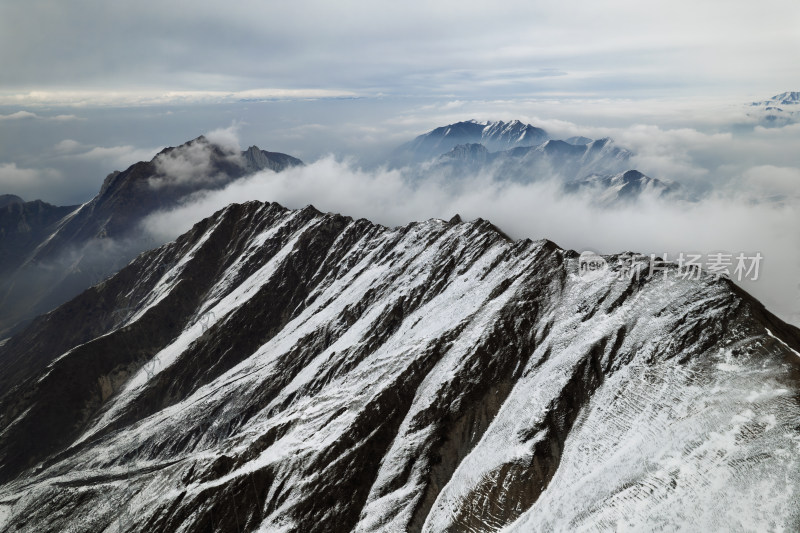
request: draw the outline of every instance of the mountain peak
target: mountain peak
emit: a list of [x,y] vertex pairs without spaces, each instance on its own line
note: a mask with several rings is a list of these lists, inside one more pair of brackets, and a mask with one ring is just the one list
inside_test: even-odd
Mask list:
[[490,152],[506,150],[517,147],[535,146],[547,140],[549,136],[545,130],[517,120],[513,120],[509,122],[499,121],[491,121],[481,122],[471,119],[439,127],[420,135],[413,140],[399,147],[394,153],[398,156],[418,161],[430,160],[448,152],[458,145],[481,144]]
[[797,123],[800,118],[800,91],[787,91],[773,96],[767,100],[752,102],[748,105],[754,109],[747,115],[759,122],[759,125],[767,127],[781,127],[790,124]]
[[623,178],[627,180],[633,180],[640,179],[645,175],[639,171],[634,169],[633,169],[627,171],[622,174]]
[[770,100],[778,102],[783,105],[800,104],[800,91],[789,91],[773,96]]
[[118,529],[128,531],[563,531],[625,528],[646,531],[668,524],[678,530],[741,530],[741,515],[725,510],[744,508],[750,529],[797,531],[797,458],[800,331],[780,321],[730,281],[710,276],[681,278],[677,265],[669,264],[657,275],[630,276],[619,256],[598,257],[607,268],[587,273],[577,256],[547,241],[510,240],[486,220],[448,224],[438,218],[391,228],[341,215],[252,202],[228,206],[169,244],[139,256],[116,275],[45,316],[0,347],[0,497],[4,530],[21,532]]
[[[0,249],[0,301],[19,301],[25,303],[17,306],[0,306],[0,336],[36,314],[45,312],[92,285],[100,278],[117,270],[143,250],[155,243],[144,235],[139,224],[152,213],[173,208],[186,196],[199,191],[218,189],[246,175],[267,169],[277,172],[302,164],[300,160],[282,153],[264,151],[253,145],[245,153],[229,146],[220,146],[201,135],[178,146],[165,148],[151,160],[137,162],[123,171],[112,172],[105,178],[97,195],[83,206],[37,208],[37,218],[30,217],[25,210],[20,211],[34,230],[25,250],[12,259],[5,249]],[[63,268],[49,269],[46,275],[35,272],[35,264],[59,261],[64,257],[78,258]],[[19,197],[8,195],[0,197],[0,204],[10,209],[23,201]],[[9,234],[9,227],[20,227],[20,220],[0,220],[0,233]],[[28,288],[32,278],[41,291],[34,296]],[[118,245],[110,249],[105,248],[111,241]],[[37,207],[34,201],[25,206]]]
[[245,167],[248,172],[256,172],[264,170],[271,170],[275,172],[279,172],[295,166],[303,166],[304,164],[301,160],[283,153],[273,152],[262,150],[256,145],[252,145],[247,150],[242,153],[245,163]]
[[800,91],[787,91],[776,95],[775,95],[766,100],[753,102],[750,104],[753,106],[767,106],[790,105],[800,105]]
[[25,203],[21,197],[11,194],[4,194],[0,196],[0,208],[5,207],[12,204],[21,204]]

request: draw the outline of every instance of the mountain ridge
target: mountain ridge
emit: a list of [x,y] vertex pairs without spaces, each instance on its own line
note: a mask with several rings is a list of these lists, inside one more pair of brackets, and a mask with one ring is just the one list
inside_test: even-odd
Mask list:
[[[203,135],[178,146],[165,148],[149,161],[140,161],[121,171],[115,171],[105,178],[96,197],[80,206],[50,209],[62,215],[39,228],[37,233],[8,256],[0,284],[0,338],[4,337],[19,324],[64,302],[103,278],[115,272],[144,250],[158,244],[142,235],[138,224],[149,214],[177,206],[181,199],[198,190],[218,189],[239,178],[263,170],[281,171],[304,163],[300,160],[281,153],[263,151],[254,146],[243,152],[211,142]],[[6,221],[0,220],[0,235],[23,223],[23,213],[3,211]]]
[[518,146],[533,146],[545,141],[550,137],[545,130],[517,120],[508,122],[498,121],[479,122],[474,120],[467,120],[435,128],[398,147],[394,153],[394,160],[406,161],[410,160],[419,162],[436,157],[452,149],[457,145],[475,143],[482,144],[492,151],[505,150]]
[[[798,490],[796,445],[800,412],[800,330],[780,321],[729,280],[620,276],[614,255],[606,257],[611,269],[590,281],[579,275],[579,255],[547,241],[511,240],[488,221],[432,220],[391,228],[313,209],[290,210],[278,205],[252,202],[227,206],[173,242],[143,254],[116,275],[45,316],[0,347],[1,380],[0,419],[7,432],[0,444],[0,499],[7,528],[63,530],[76,523],[99,530],[117,525],[122,531],[165,530],[442,531],[486,530],[541,531],[615,526],[647,529],[663,523],[714,529],[773,524],[790,530],[800,523],[795,503]],[[730,514],[732,504],[747,513]]]

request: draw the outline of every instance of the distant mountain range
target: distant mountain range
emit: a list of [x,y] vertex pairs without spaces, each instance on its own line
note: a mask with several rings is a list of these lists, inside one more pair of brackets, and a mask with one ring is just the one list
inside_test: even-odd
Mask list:
[[452,165],[462,172],[490,166],[495,168],[497,176],[506,179],[521,181],[533,181],[555,177],[565,180],[577,179],[592,173],[603,172],[617,172],[627,170],[631,152],[614,144],[611,139],[606,138],[582,144],[572,144],[559,140],[549,140],[539,145],[528,147],[519,147],[503,151],[491,152],[481,144],[459,145],[439,157],[436,162],[438,167]]
[[641,194],[672,195],[681,190],[678,184],[648,176],[630,167],[631,152],[608,138],[593,140],[587,137],[576,136],[563,140],[551,139],[546,131],[516,120],[511,122],[479,122],[471,120],[436,128],[399,147],[394,153],[395,161],[416,162],[428,161],[421,174],[436,173],[455,179],[482,173],[489,174],[499,180],[529,182],[556,179],[561,182],[566,193],[585,193],[593,196],[595,205],[608,207],[637,198]]
[[514,120],[510,122],[497,121],[493,122],[480,122],[473,120],[468,120],[436,128],[397,148],[392,157],[397,161],[424,161],[435,157],[447,152],[458,145],[476,143],[483,144],[489,151],[505,150],[516,147],[527,146],[534,146],[546,141],[549,137],[545,130]]
[[[221,188],[239,178],[266,169],[278,172],[304,163],[286,154],[265,151],[253,146],[241,152],[216,145],[202,136],[179,146],[164,149],[151,160],[108,175],[96,197],[81,206],[53,206],[41,201],[26,202],[14,195],[0,195],[0,340],[26,321],[57,306],[120,269],[139,253],[161,243],[147,239],[138,224],[150,214],[177,206],[181,200],[194,192]],[[562,181],[565,193],[583,192],[596,197],[595,204],[607,207],[636,198],[640,193],[673,194],[679,187],[628,168],[632,153],[607,138],[594,140],[584,137],[554,140],[543,129],[518,121],[479,122],[470,120],[436,128],[403,145],[395,152],[416,161],[429,161],[419,170],[422,180],[428,172],[437,172],[455,179],[471,173],[490,171],[499,179],[525,182],[556,177]]]
[[139,253],[159,243],[145,239],[138,225],[149,214],[176,206],[183,197],[200,190],[219,188],[242,176],[266,169],[278,171],[304,163],[286,154],[263,151],[254,146],[241,153],[213,144],[202,136],[179,146],[164,149],[150,161],[136,163],[124,171],[108,175],[96,197],[84,205],[57,207],[41,201],[24,202],[20,197],[5,195],[0,197],[0,340],[19,324],[64,302],[121,268]]

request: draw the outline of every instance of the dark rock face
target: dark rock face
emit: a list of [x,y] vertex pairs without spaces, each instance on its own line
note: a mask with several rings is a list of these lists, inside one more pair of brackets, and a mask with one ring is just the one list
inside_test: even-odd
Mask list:
[[487,221],[432,220],[392,229],[337,215],[254,202],[227,207],[172,243],[143,254],[119,273],[37,320],[0,348],[0,529],[11,531],[478,531],[555,531],[589,529],[797,530],[800,450],[800,334],[727,280],[616,276],[615,267],[588,280],[580,275],[578,256],[547,241],[511,241]]
[[14,195],[5,194],[0,196],[0,208],[3,208],[11,204],[25,204],[24,200],[18,196]]
[[7,195],[3,197],[7,200],[4,204],[0,200],[0,277],[7,277],[19,263],[20,259],[30,255],[40,243],[50,235],[53,225],[71,212],[75,210],[77,206],[71,206],[57,207],[38,200],[30,202],[16,201],[15,196]]
[[26,298],[41,288],[43,280],[40,272],[27,276],[18,276],[18,269],[26,262],[36,255],[37,250],[47,239],[62,220],[77,208],[74,206],[57,207],[38,200],[30,202],[10,200],[0,208],[0,340],[7,336],[4,331],[21,317],[26,316],[30,313],[30,301]]
[[149,214],[176,206],[184,197],[199,190],[220,188],[245,175],[267,169],[277,172],[301,164],[300,160],[284,154],[263,151],[254,146],[243,152],[213,144],[202,136],[178,147],[164,149],[152,161],[136,163],[122,172],[115,172],[106,177],[98,195],[83,206],[55,207],[39,201],[25,204],[13,203],[0,208],[0,252],[4,252],[0,264],[0,339],[5,337],[22,323],[63,303],[121,268],[139,253],[158,244],[140,230],[139,223]]
[[249,172],[255,172],[263,170],[270,170],[279,172],[295,166],[303,166],[303,161],[288,155],[280,153],[261,150],[256,146],[252,146],[242,153],[245,160],[246,167]]

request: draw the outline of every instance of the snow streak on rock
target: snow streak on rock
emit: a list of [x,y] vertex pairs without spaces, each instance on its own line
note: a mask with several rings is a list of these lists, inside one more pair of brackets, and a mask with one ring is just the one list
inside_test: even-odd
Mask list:
[[345,217],[254,202],[225,208],[176,241],[139,257],[120,273],[45,316],[0,347],[0,481],[0,531],[404,531],[797,530],[800,477],[800,335],[726,280],[688,280],[673,276],[619,279],[613,269],[590,281],[578,275],[578,256],[547,241],[512,241],[487,221],[432,220],[392,229]]

